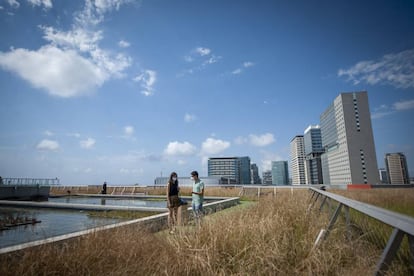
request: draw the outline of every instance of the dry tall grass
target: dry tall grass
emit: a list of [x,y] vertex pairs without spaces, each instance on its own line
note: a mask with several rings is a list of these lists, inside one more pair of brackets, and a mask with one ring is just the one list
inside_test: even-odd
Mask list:
[[360,275],[371,274],[380,253],[362,240],[346,242],[343,229],[339,227],[331,233],[330,238],[316,249],[312,250],[313,244],[320,229],[325,227],[327,218],[317,212],[307,213],[309,193],[297,190],[293,195],[289,192],[278,193],[276,197],[261,198],[257,203],[240,206],[206,217],[200,230],[190,225],[179,229],[175,235],[170,235],[164,232],[150,233],[139,227],[126,227],[98,233],[58,244],[47,245],[15,253],[0,256],[0,275],[220,275]]

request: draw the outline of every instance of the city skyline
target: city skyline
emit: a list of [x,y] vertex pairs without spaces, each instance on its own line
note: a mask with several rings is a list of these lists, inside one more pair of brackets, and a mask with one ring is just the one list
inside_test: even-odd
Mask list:
[[414,175],[414,131],[410,120],[414,115],[414,4],[408,1],[337,1],[333,2],[317,1],[220,1],[157,0],[57,1],[14,0],[0,2],[0,101],[2,105],[0,112],[0,176],[7,177],[60,178],[62,184],[72,185],[79,184],[151,184],[156,177],[176,171],[181,176],[188,176],[193,169],[207,176],[207,161],[209,157],[248,156],[259,168],[259,174],[271,169],[271,161],[290,160],[290,140],[297,135],[302,135],[308,126],[319,124],[319,118],[329,104],[342,92],[367,91],[368,95],[378,167],[385,167],[384,155],[389,152],[403,152],[407,159],[409,175]]

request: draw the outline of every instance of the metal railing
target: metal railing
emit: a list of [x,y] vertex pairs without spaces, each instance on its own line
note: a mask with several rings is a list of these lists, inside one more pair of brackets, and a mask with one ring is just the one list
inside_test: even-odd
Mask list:
[[[383,245],[383,251],[377,263],[375,270],[375,275],[381,275],[388,270],[392,262],[396,257],[398,252],[402,250],[402,241],[406,235],[408,239],[408,249],[404,253],[408,261],[409,269],[414,276],[414,218],[371,205],[347,198],[336,194],[330,193],[320,189],[310,188],[311,193],[310,203],[308,211],[312,209],[315,205],[319,204],[319,211],[322,211],[325,207],[331,212],[329,223],[326,230],[321,230],[316,240],[315,245],[327,239],[330,232],[341,213],[345,215],[346,231],[350,239],[351,223],[353,227],[357,224],[361,225],[360,221],[364,221],[364,229],[371,234],[379,232],[385,228],[384,224],[392,228],[391,235],[386,230],[378,235],[388,237],[387,242]],[[381,223],[382,227],[374,227]],[[380,240],[377,235],[376,241]],[[353,215],[351,221],[351,212]]]
[[44,186],[55,185],[59,185],[61,181],[57,178],[1,178],[0,181],[0,185],[20,185],[24,186],[25,185],[39,185]]

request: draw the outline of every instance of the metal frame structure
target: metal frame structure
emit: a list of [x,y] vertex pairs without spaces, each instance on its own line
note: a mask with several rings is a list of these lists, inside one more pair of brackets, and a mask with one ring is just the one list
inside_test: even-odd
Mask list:
[[337,206],[332,214],[326,230],[321,232],[318,237],[316,243],[327,238],[343,208],[344,210],[347,231],[350,231],[350,219],[349,210],[353,209],[361,213],[366,216],[373,218],[394,228],[389,238],[387,243],[376,266],[375,275],[382,275],[389,267],[392,261],[395,257],[399,249],[404,236],[407,235],[409,244],[410,258],[410,269],[414,275],[414,218],[387,210],[379,207],[364,203],[318,189],[310,187],[311,195],[309,208],[308,210],[312,209],[319,199],[321,199],[319,209],[321,211],[325,204],[330,204],[331,199],[339,204]]

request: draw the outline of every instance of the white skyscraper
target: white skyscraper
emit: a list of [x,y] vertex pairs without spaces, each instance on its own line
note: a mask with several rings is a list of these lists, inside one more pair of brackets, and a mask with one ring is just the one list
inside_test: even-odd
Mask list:
[[322,142],[325,152],[321,155],[323,178],[325,184],[375,184],[379,182],[379,178],[376,155],[369,108],[367,91],[359,92],[341,93],[320,117],[321,125]]
[[292,185],[295,185],[306,184],[305,165],[305,155],[304,136],[302,135],[296,135],[292,140],[290,144],[291,152],[291,167],[292,181]]

